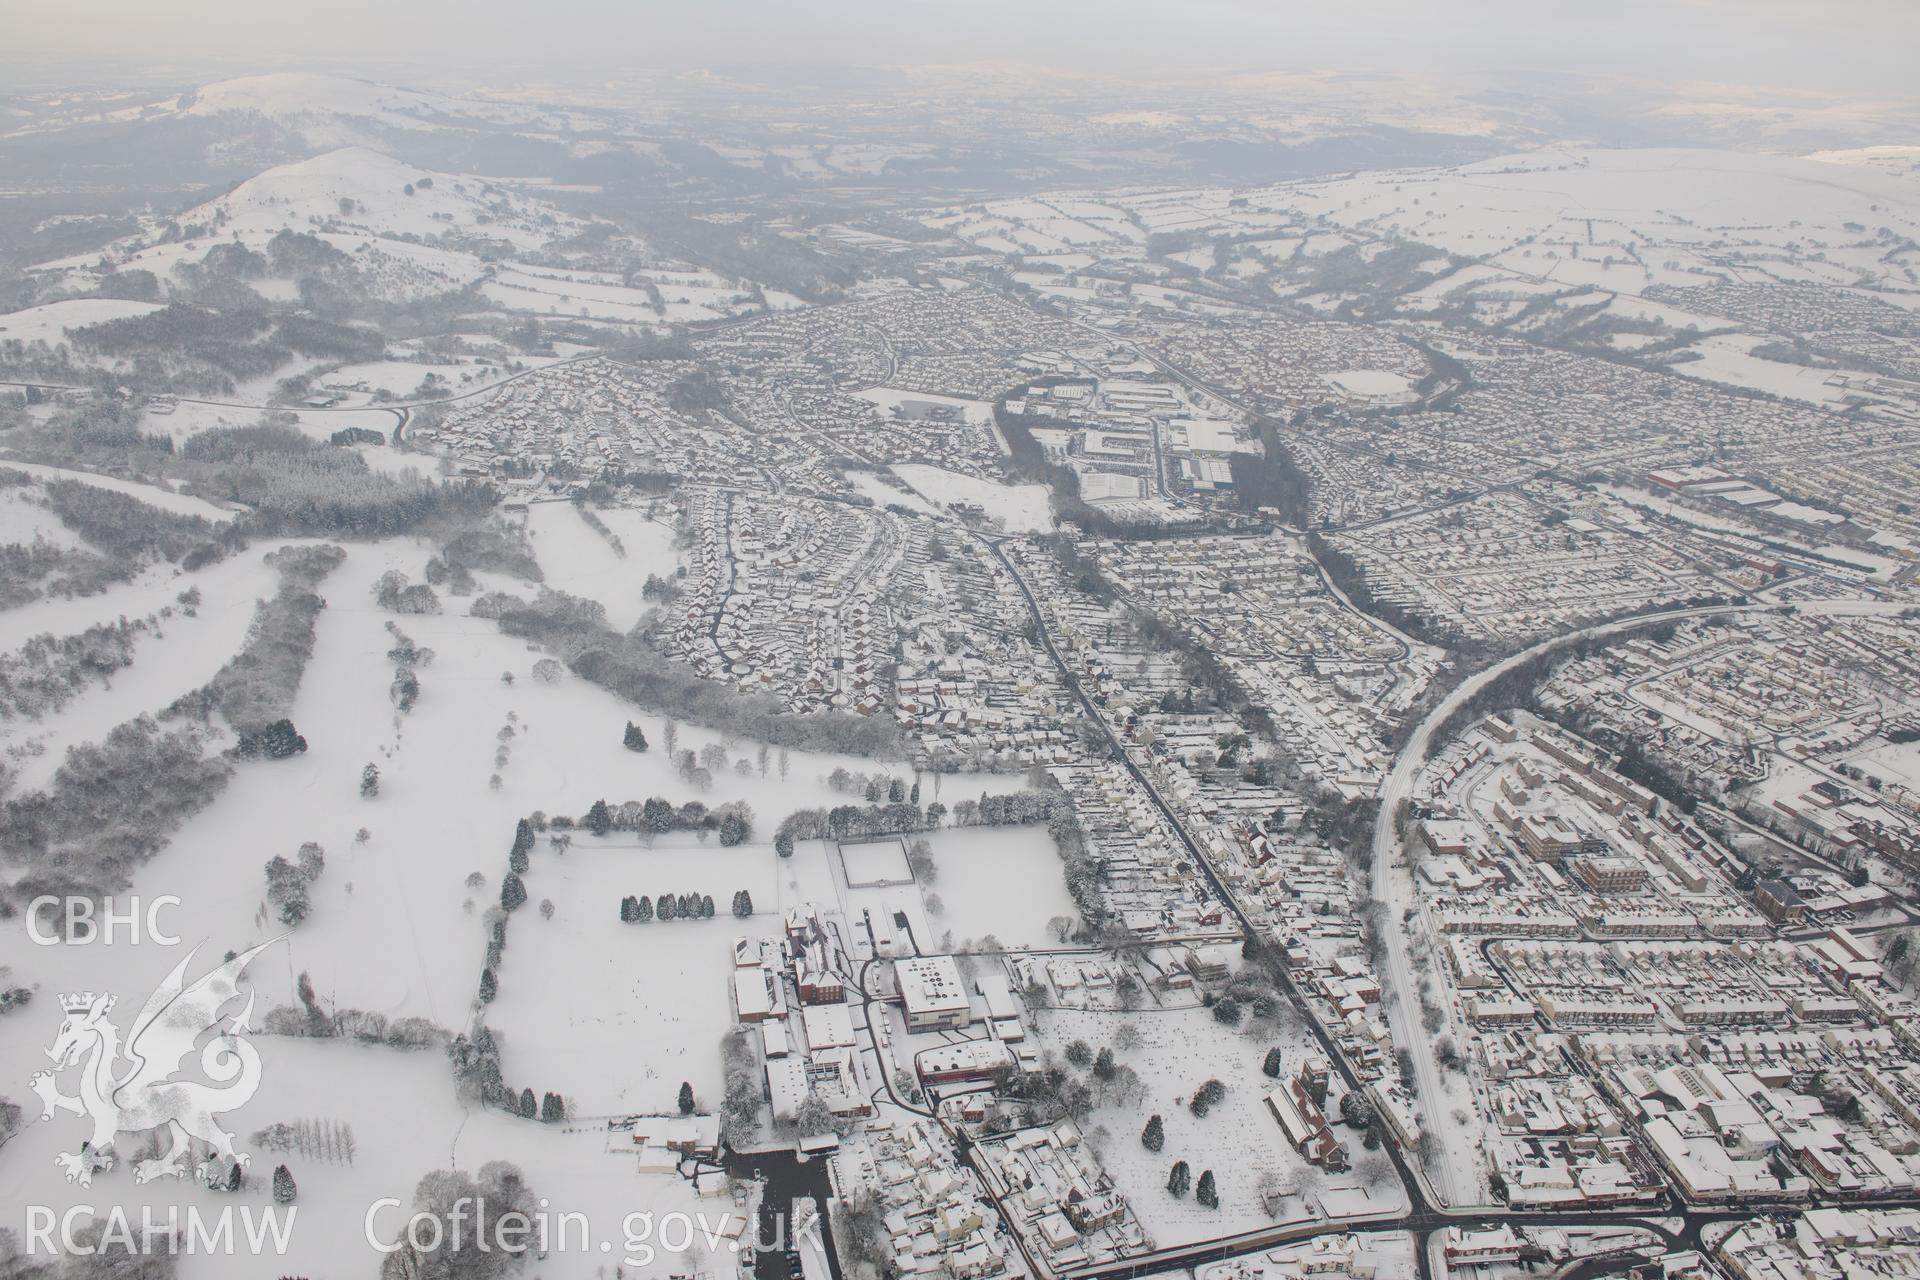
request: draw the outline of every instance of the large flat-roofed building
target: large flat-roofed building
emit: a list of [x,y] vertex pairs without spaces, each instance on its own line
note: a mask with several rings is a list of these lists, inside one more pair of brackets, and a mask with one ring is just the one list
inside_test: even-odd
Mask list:
[[1596,857],[1583,857],[1573,861],[1571,868],[1576,878],[1595,893],[1631,893],[1644,889],[1649,881],[1649,875],[1644,866],[1631,858],[1615,855],[1604,855]]
[[1013,1054],[1003,1043],[989,1039],[966,1041],[921,1051],[915,1058],[916,1071],[922,1083],[928,1085],[962,1082],[981,1082],[991,1079],[998,1070],[1016,1060]]
[[916,1032],[965,1028],[971,1022],[971,1005],[956,962],[951,956],[908,957],[895,962],[895,983],[902,997],[908,1029]]
[[1550,861],[1582,854],[1597,854],[1605,852],[1605,842],[1593,833],[1558,815],[1526,813],[1519,815],[1514,832],[1524,849],[1537,861]]
[[808,1005],[801,1011],[808,1051],[813,1053],[832,1048],[851,1046],[856,1042],[848,1006],[844,1004]]

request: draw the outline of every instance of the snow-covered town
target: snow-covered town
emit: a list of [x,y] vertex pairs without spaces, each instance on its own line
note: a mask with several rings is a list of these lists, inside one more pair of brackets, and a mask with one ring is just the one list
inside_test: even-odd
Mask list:
[[1909,65],[1920,17],[1878,0],[1752,7],[1385,0],[1362,15],[1119,0],[1106,7],[612,4],[348,6],[298,34],[229,0],[19,2],[0,94],[0,1221],[4,1280],[1306,1280],[1819,1280],[1920,1275],[1920,115]]

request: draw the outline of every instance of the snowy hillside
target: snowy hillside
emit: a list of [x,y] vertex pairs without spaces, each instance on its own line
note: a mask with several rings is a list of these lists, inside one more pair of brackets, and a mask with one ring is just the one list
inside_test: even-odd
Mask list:
[[[110,246],[107,257],[119,273],[149,272],[164,295],[178,299],[211,272],[239,274],[241,286],[268,302],[297,302],[299,277],[318,270],[356,297],[387,302],[414,301],[459,291],[488,276],[493,258],[536,251],[582,230],[585,222],[530,197],[473,177],[427,171],[363,147],[346,147],[306,160],[270,168],[222,195],[170,219],[152,219],[149,229]],[[45,263],[33,270],[46,287],[88,292],[99,286],[101,254],[84,254]],[[254,267],[218,265],[218,255],[235,253],[235,245],[259,257]],[[294,264],[283,240],[289,234],[317,239]]]
[[475,179],[424,171],[364,147],[346,147],[300,162],[269,169],[224,195],[185,214],[183,221],[216,223],[229,232],[270,234],[284,228],[308,231],[320,226],[345,231],[360,231],[383,237],[437,239],[456,232],[512,240],[517,247],[532,248],[577,229],[582,224],[541,203]]
[[[1862,235],[1847,225],[1871,229],[1884,224],[1907,235],[1920,226],[1920,182],[1894,173],[1785,157],[1691,150],[1566,150],[1552,149],[1447,169],[1390,171],[1268,189],[1251,196],[1251,202],[1323,217],[1340,225],[1396,233],[1454,253],[1512,263],[1532,241],[1561,241],[1594,246],[1589,258],[1627,258],[1635,244],[1693,242],[1702,249],[1732,233],[1745,239],[1838,248]],[[1639,283],[1681,283],[1691,264],[1652,264],[1633,269]],[[1577,283],[1594,270],[1562,267],[1555,278]],[[1846,265],[1870,268],[1877,254],[1865,253]],[[1764,225],[1754,215],[1768,210]]]
[[252,111],[275,116],[298,116],[330,114],[376,118],[392,121],[414,119],[439,109],[438,99],[430,95],[361,79],[302,72],[283,72],[218,81],[181,95],[175,109],[190,115],[217,115],[225,112]]
[[55,302],[0,315],[0,343],[17,342],[28,345],[39,342],[55,345],[64,341],[68,330],[98,323],[147,314],[158,309],[158,304],[131,300],[104,298],[83,298]]
[[1920,296],[1920,177],[1902,148],[1870,148],[1809,158],[1696,149],[1599,149],[1554,147],[1457,166],[1374,170],[1242,189],[1198,187],[1146,190],[1102,197],[1078,191],[931,210],[926,225],[1022,264],[1021,282],[1065,301],[1093,298],[1098,272],[1137,262],[1150,235],[1174,241],[1166,260],[1215,276],[1212,294],[1136,285],[1133,295],[1193,309],[1222,309],[1219,287],[1248,288],[1324,314],[1359,304],[1373,315],[1455,320],[1612,357],[1623,355],[1696,378],[1822,406],[1885,401],[1891,392],[1869,375],[1894,367],[1869,354],[1852,362],[1793,349],[1805,336],[1797,324],[1764,320],[1753,291],[1773,288],[1850,293],[1867,327],[1900,327]]
[[[29,274],[41,296],[134,291],[147,302],[88,297],[0,319],[0,339],[59,346],[68,328],[137,314],[169,300],[215,309],[308,308],[319,295],[337,315],[367,305],[408,305],[478,291],[479,308],[622,328],[727,318],[794,300],[734,277],[662,257],[641,239],[562,210],[524,190],[480,177],[427,170],[368,147],[349,146],[259,172],[225,193],[171,217],[147,215],[142,230],[95,252],[75,254],[34,265]],[[554,261],[590,228],[598,228],[578,270]],[[29,371],[44,382],[66,381],[58,366]],[[411,390],[422,376],[416,370],[400,389]],[[275,367],[273,381],[289,372]]]

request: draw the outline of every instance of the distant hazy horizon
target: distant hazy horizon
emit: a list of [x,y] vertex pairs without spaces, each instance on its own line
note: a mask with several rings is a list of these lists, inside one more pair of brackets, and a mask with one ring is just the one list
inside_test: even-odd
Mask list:
[[66,0],[62,4],[0,0],[10,48],[1,56],[15,87],[39,89],[71,82],[174,83],[268,70],[316,70],[405,79],[431,85],[536,82],[588,88],[676,69],[749,68],[761,78],[834,66],[903,67],[990,65],[1146,81],[1220,74],[1317,70],[1362,74],[1517,76],[1553,73],[1679,82],[1737,100],[1752,90],[1861,97],[1911,97],[1912,50],[1920,45],[1920,6],[1893,0],[1629,0],[1592,6],[1487,0],[1442,4],[1382,0],[1357,12],[1277,0],[1196,0],[1173,9],[1136,0],[974,1],[964,5],[916,6],[849,0],[802,6],[747,0],[692,5],[556,0],[533,9],[503,0],[430,0],[401,4],[346,0],[328,6],[324,21],[235,0]]

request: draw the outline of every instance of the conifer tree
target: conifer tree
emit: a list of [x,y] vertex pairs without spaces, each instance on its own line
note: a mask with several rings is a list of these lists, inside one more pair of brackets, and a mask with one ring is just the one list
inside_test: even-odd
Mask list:
[[276,1203],[284,1205],[293,1203],[297,1196],[297,1185],[286,1164],[280,1164],[275,1168],[272,1178],[273,1197]]
[[680,1114],[684,1116],[691,1115],[695,1108],[695,1095],[690,1082],[683,1082],[679,1089],[677,1102]]
[[[304,753],[308,747],[307,740],[297,732],[291,721],[283,718],[268,724],[259,734],[254,744],[254,751],[271,759],[284,759],[296,754]],[[252,754],[247,749],[250,743],[249,736],[243,735],[240,747],[242,755]]]
[[1184,1197],[1190,1186],[1191,1179],[1188,1163],[1183,1161],[1176,1161],[1171,1170],[1167,1186],[1168,1191],[1177,1198]]
[[1144,1147],[1150,1151],[1159,1152],[1164,1148],[1165,1134],[1162,1117],[1158,1114],[1153,1114],[1148,1120],[1141,1134],[1141,1140]]

